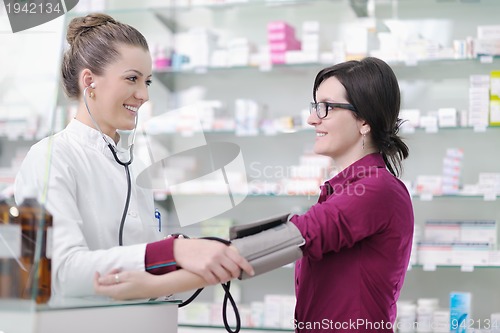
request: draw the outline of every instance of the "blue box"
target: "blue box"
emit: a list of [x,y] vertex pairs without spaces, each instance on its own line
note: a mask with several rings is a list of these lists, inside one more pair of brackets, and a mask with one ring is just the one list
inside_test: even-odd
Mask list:
[[450,332],[457,333],[466,333],[470,325],[471,299],[471,293],[467,292],[450,292]]

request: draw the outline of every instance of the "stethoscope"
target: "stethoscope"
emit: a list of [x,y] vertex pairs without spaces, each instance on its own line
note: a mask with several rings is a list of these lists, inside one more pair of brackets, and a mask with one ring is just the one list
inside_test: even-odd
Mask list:
[[133,145],[134,147],[138,118],[137,114],[136,112],[134,129],[132,135],[132,143],[129,149],[129,160],[125,162],[119,159],[115,147],[111,144],[102,131],[100,127],[92,115],[89,107],[87,102],[86,93],[87,89],[90,88],[95,89],[95,83],[91,83],[89,87],[88,85],[83,91],[83,97],[85,105],[92,122],[103,138],[111,152],[116,162],[124,167],[126,173],[127,183],[127,195],[125,204],[121,219],[119,231],[119,245],[122,246],[123,244],[123,232],[125,221],[129,206],[131,197],[131,177],[129,167],[133,161]]

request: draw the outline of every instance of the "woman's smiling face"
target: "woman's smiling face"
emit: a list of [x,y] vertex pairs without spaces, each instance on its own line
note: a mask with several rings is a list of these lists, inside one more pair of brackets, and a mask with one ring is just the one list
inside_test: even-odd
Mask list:
[[[329,108],[327,116],[321,120],[313,111],[308,118],[308,123],[316,128],[316,140],[314,146],[315,153],[331,157],[336,161],[349,160],[357,153],[362,146],[360,131],[362,121],[356,117],[353,111],[341,108]],[[323,81],[319,86],[316,92],[316,102],[349,103],[346,98],[347,94],[345,88],[336,77],[332,76]]]
[[151,57],[148,51],[136,46],[120,45],[117,47],[120,55],[118,60],[108,65],[105,69],[103,75],[98,75],[94,77],[95,87],[94,110],[93,115],[100,127],[102,131],[113,138],[116,130],[129,130],[134,129],[137,113],[141,105],[149,99],[148,87],[151,83],[152,71],[152,62]]

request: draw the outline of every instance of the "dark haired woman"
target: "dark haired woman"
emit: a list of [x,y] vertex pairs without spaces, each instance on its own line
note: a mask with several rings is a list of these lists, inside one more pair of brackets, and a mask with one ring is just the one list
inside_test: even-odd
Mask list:
[[314,82],[313,95],[308,123],[315,127],[316,133],[314,148],[315,153],[332,157],[338,173],[324,184],[318,202],[303,215],[292,217],[291,221],[297,226],[306,241],[302,248],[304,256],[296,264],[295,278],[297,302],[294,323],[297,332],[392,332],[396,314],[396,305],[409,262],[413,234],[414,220],[411,199],[405,186],[397,177],[401,168],[401,160],[408,156],[408,148],[397,135],[399,126],[400,93],[397,80],[391,68],[384,62],[375,58],[366,58],[360,61],[350,61],[326,68],[319,72]]

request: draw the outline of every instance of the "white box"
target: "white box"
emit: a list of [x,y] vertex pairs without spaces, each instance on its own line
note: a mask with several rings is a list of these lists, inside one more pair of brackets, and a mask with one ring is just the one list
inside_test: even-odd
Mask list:
[[320,29],[320,22],[318,21],[304,21],[302,24],[302,33],[303,35],[311,33],[319,33]]
[[275,328],[280,328],[282,323],[282,312],[281,295],[275,295],[269,294],[265,295],[264,302],[264,327]]
[[426,220],[424,227],[424,238],[426,242],[443,243],[456,243],[479,244],[489,244],[489,250],[496,247],[497,239],[497,224],[495,220]]
[[457,127],[458,125],[458,113],[456,109],[454,108],[440,108],[442,109],[438,109],[438,119],[439,127]]
[[480,189],[488,189],[493,192],[500,194],[500,173],[480,173],[479,176],[479,180],[478,184]]
[[450,311],[448,310],[435,310],[433,316],[433,322],[434,328],[433,332],[436,333],[449,333],[450,331]]
[[457,148],[447,148],[446,151],[446,156],[450,158],[461,159],[464,157],[464,153],[463,149]]
[[469,80],[470,84],[475,86],[479,86],[488,87],[489,85],[489,75],[477,74],[473,75],[470,75]]
[[481,26],[477,26],[477,38],[482,39],[500,39],[500,25],[479,25]]
[[475,39],[474,51],[476,55],[500,55],[500,39]]
[[491,329],[490,333],[500,333],[500,313],[492,313],[490,316],[490,320],[491,326],[490,324]]
[[487,243],[454,243],[452,250],[452,265],[463,266],[487,266],[489,263],[489,255],[490,245]]
[[451,243],[460,241],[461,232],[459,223],[452,221],[430,220],[425,222],[424,229],[424,238],[426,242],[441,243]]
[[415,128],[420,126],[420,117],[421,113],[419,109],[402,109],[400,112],[399,117],[404,120],[410,125]]
[[417,194],[431,194],[436,195],[441,194],[442,179],[442,175],[418,175],[416,181],[415,190]]
[[296,300],[295,296],[289,295],[282,295],[281,303],[282,311],[281,324],[281,328],[292,329],[293,329],[295,308]]
[[477,243],[489,243],[491,248],[496,248],[497,240],[497,224],[495,220],[476,220],[474,221],[462,221],[461,228],[461,234],[460,239],[462,242]]
[[438,127],[438,118],[435,116],[428,115],[420,117],[420,127],[427,129],[437,129]]
[[264,327],[265,321],[264,323],[265,311],[265,306],[264,302],[251,302],[250,306],[251,312],[251,322],[249,326],[252,327]]
[[452,261],[452,244],[437,243],[427,242],[422,242],[418,244],[418,260],[419,264],[426,266],[441,265],[451,265]]

